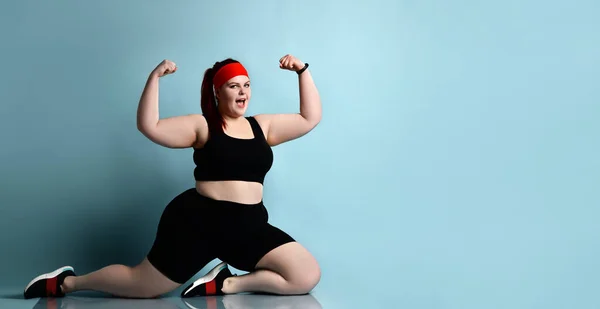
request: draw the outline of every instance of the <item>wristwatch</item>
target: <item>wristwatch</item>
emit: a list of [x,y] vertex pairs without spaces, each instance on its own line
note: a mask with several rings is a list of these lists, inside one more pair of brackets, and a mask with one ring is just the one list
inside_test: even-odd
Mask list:
[[299,76],[301,74],[308,68],[309,64],[307,63],[305,63],[305,66],[301,69],[297,71],[296,71]]

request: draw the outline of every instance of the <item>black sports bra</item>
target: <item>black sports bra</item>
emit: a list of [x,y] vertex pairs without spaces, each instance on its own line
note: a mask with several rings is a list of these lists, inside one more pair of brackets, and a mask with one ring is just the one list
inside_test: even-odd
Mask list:
[[194,176],[197,181],[237,180],[263,183],[266,175],[273,163],[273,153],[258,123],[254,117],[246,117],[252,128],[254,138],[250,139],[244,139],[232,137],[222,132],[214,132],[211,130],[209,139],[205,144],[203,148],[194,148],[193,159],[196,166],[194,170]]

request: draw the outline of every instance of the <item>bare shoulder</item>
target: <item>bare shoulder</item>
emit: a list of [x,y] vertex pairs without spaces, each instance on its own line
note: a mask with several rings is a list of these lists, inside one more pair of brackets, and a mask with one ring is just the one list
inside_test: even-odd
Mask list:
[[267,138],[269,145],[273,146],[296,139],[310,132],[318,123],[318,121],[310,121],[306,119],[299,113],[291,113],[287,114],[258,114],[254,116],[261,127]]
[[257,114],[257,115],[250,116],[254,118],[255,118],[265,133],[268,131],[268,127],[272,114]]

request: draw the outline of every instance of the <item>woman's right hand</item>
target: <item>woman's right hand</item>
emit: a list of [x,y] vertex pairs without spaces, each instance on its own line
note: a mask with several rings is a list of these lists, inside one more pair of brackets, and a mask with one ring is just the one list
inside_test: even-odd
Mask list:
[[169,74],[176,72],[177,68],[176,64],[173,62],[169,60],[163,60],[152,72],[152,74],[156,75],[158,77],[162,77]]

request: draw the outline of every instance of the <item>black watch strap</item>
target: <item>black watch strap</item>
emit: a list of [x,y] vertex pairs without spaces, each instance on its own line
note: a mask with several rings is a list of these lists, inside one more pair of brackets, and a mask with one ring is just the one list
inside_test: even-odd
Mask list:
[[298,76],[299,75],[303,73],[309,66],[309,64],[307,63],[305,63],[305,66],[301,69],[297,71]]

